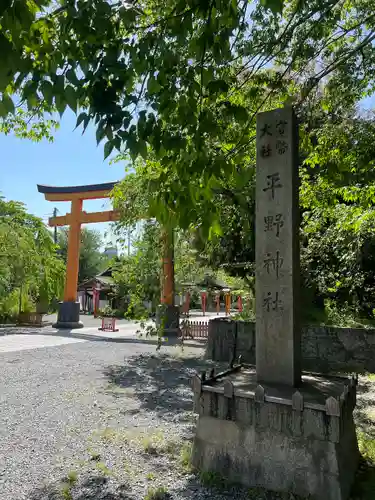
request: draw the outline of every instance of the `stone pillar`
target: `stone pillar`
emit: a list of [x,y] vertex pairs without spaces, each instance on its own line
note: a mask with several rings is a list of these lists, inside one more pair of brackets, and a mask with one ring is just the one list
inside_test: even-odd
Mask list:
[[[353,416],[356,399],[356,378],[304,374],[301,382],[300,326],[298,321],[299,269],[298,224],[298,174],[296,121],[292,109],[284,108],[258,115],[257,126],[256,231],[256,370],[248,365],[238,365],[220,374],[203,374],[193,379],[195,409],[199,414],[192,456],[192,465],[202,471],[215,472],[228,479],[250,487],[261,487],[276,491],[290,493],[319,500],[347,500],[355,475],[359,456]],[[218,319],[210,321],[208,351],[216,360],[228,347],[228,338],[224,347],[214,342],[220,323]],[[249,349],[250,334],[244,343],[241,328],[238,323],[235,332],[235,356]]]
[[299,266],[298,173],[298,133],[295,115],[292,108],[288,107],[258,114],[257,119],[257,160],[256,183],[256,365],[258,382],[277,383],[293,386],[299,385],[301,378],[300,355],[300,327],[298,319],[299,276],[300,272]]

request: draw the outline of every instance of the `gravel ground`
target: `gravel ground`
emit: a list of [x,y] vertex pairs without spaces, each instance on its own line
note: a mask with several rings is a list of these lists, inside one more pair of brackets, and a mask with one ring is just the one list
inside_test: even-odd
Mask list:
[[179,499],[232,498],[245,498],[244,490],[234,489],[219,493],[203,487],[194,475],[189,472],[183,461],[194,431],[195,416],[192,412],[192,393],[189,387],[189,381],[196,368],[209,367],[201,359],[202,349],[198,347],[186,347],[182,355],[180,347],[163,347],[160,353],[155,352],[155,345],[145,344],[98,342],[82,343],[0,354],[0,500],[103,500],[144,499],[152,488],[164,488],[168,493],[163,498]]
[[[202,348],[194,345],[185,348],[183,354],[179,347],[163,347],[160,352],[155,352],[155,345],[148,343],[114,343],[101,341],[80,343],[0,354],[0,500],[113,500],[165,498],[176,499],[247,499],[247,491],[236,488],[217,490],[204,487],[194,474],[189,471],[185,461],[193,434],[196,418],[192,411],[192,393],[189,387],[189,381],[194,372],[209,367],[209,363],[202,360]],[[375,434],[374,420],[375,390],[373,377],[361,377],[356,418],[359,428]],[[158,497],[147,496],[151,489],[164,488],[166,495]],[[251,498],[265,498],[262,493]]]
[[354,416],[357,428],[358,431],[366,434],[370,439],[375,439],[375,374],[364,375],[359,376],[357,391],[357,404],[354,412]]

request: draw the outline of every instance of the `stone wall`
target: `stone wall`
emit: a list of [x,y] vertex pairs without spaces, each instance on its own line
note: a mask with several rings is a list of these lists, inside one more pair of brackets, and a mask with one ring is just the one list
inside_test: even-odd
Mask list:
[[[343,371],[368,372],[375,373],[375,330],[354,328],[344,328],[320,326],[303,326],[302,331],[302,368],[307,371],[324,372]],[[234,357],[242,356],[242,362],[255,364],[255,326],[254,322],[236,321],[227,318],[215,318],[209,322],[208,342],[205,356],[216,361],[229,361]]]

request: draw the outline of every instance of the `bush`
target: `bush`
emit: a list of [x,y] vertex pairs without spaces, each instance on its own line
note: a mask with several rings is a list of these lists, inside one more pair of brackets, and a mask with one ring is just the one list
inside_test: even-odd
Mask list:
[[113,317],[120,319],[124,319],[122,318],[126,317],[127,312],[128,311],[123,308],[118,308],[120,309],[113,309]]
[[[20,297],[19,296],[20,292],[19,289],[15,289],[3,297],[0,303],[0,323],[16,323],[18,318],[20,304],[19,301]],[[35,306],[28,295],[27,291],[22,295],[21,306],[21,312],[30,312],[35,311]]]
[[103,309],[99,309],[98,312],[98,316],[101,317],[114,317],[114,310],[108,305],[106,305]]
[[251,309],[245,309],[240,313],[237,314],[233,317],[237,320],[250,321],[254,321],[255,323],[255,312]]
[[148,319],[149,315],[149,312],[145,307],[140,301],[131,300],[131,301],[125,314],[125,318],[129,319],[142,320]]

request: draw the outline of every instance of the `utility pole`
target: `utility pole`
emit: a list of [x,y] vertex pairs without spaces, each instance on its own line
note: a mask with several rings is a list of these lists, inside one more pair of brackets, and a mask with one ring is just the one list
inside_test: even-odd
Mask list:
[[[54,226],[54,244],[57,245],[57,226]],[[53,211],[53,216],[56,217],[57,215],[57,208],[55,207]]]

